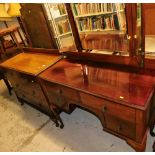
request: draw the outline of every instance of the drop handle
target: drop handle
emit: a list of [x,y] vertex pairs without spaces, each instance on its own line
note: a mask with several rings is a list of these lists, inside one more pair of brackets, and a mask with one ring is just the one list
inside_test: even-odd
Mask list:
[[107,111],[107,107],[105,105],[104,107],[103,105],[102,110],[103,113]]

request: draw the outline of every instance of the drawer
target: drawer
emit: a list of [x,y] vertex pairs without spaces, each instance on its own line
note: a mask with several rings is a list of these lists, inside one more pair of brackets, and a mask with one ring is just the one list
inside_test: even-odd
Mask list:
[[7,76],[9,79],[14,88],[15,92],[16,92],[17,96],[34,105],[47,112],[49,111],[49,108],[45,97],[39,84],[33,76],[22,73],[17,72],[13,71],[7,71]]
[[17,93],[18,97],[19,97],[28,102],[42,109],[43,110],[50,111],[49,108],[48,104],[44,96],[42,95],[44,94],[39,94],[41,95],[36,97],[29,93],[29,94],[25,92],[22,90],[18,90]]
[[15,90],[16,89],[24,89],[24,91],[28,92],[32,90],[32,89],[36,90],[34,89],[39,89],[39,87],[40,87],[38,83],[35,79],[36,78],[30,75],[25,74],[16,72],[14,71],[8,71],[7,74],[8,78],[12,84]]
[[104,104],[104,100],[102,99],[89,94],[83,93],[80,92],[80,96],[82,104],[86,105],[92,108],[94,108],[100,110],[101,110],[101,109]]
[[75,101],[79,102],[80,100],[79,96],[77,91],[73,89],[67,87],[61,86],[62,93],[62,97],[63,96],[74,101]]
[[104,116],[105,115],[107,114],[121,119],[124,120],[135,123],[135,113],[136,115],[135,109],[129,107],[113,102],[97,97],[94,96],[89,94],[84,93],[80,93],[80,97],[81,97],[82,104],[86,105],[92,108],[94,108],[103,112]]
[[136,137],[135,134],[136,136],[136,131],[135,124],[133,123],[128,122],[117,118],[116,117],[112,117],[108,116],[109,117],[105,117],[105,120],[106,128],[123,136],[133,139],[137,138]]
[[50,93],[63,97],[68,98],[66,99],[70,99],[74,101],[78,102],[80,101],[78,93],[79,92],[75,90],[61,85],[49,82],[44,81],[44,84],[49,95],[50,97]]

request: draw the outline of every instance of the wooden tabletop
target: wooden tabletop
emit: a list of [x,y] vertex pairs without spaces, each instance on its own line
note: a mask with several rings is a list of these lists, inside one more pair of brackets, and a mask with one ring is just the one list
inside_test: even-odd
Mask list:
[[57,63],[40,74],[39,77],[48,81],[57,83],[80,90],[81,91],[92,94],[96,96],[100,97],[133,107],[142,109],[146,108],[146,107],[150,100],[152,96],[154,88],[154,80],[153,76],[146,75],[142,75],[134,73],[125,72],[112,69],[97,67],[79,63],[71,62],[67,60],[62,60]]
[[52,54],[36,53],[21,53],[0,64],[0,68],[1,67],[9,69],[12,69],[16,71],[23,72],[28,74],[37,75],[45,69],[50,66],[56,62],[61,59],[61,56],[57,54]]

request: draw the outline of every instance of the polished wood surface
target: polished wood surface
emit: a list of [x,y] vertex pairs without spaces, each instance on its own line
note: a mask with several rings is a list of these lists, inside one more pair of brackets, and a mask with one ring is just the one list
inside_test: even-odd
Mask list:
[[152,99],[153,95],[154,87],[154,79],[152,75],[146,74],[145,75],[137,71],[125,70],[116,68],[103,64],[98,65],[89,61],[77,61],[69,59],[63,59],[57,63],[40,74],[38,77],[45,94],[47,96],[50,107],[55,107],[58,111],[62,111],[69,112],[72,105],[77,106],[82,108],[96,115],[100,120],[104,130],[126,140],[127,143],[137,151],[144,151],[146,146],[147,135],[149,127],[151,132],[152,130],[150,120],[154,117],[151,110],[154,103]]
[[23,72],[29,74],[36,75],[40,73],[40,72],[44,70],[51,65],[55,63],[60,59],[61,59],[61,56],[57,54],[53,54],[49,55],[50,54],[36,53],[21,53],[6,61],[1,64],[0,65],[2,67],[15,70],[21,72]]
[[77,63],[73,63],[66,60],[62,60],[39,75],[39,77],[51,82],[53,82],[68,86],[84,92],[88,92],[88,93],[92,94],[123,104],[133,107],[137,107],[137,106],[141,109],[145,109],[145,108],[149,102],[153,92],[154,78],[151,76],[145,75],[141,75],[134,73],[124,72],[120,71],[116,71],[111,69],[96,67],[89,65]]

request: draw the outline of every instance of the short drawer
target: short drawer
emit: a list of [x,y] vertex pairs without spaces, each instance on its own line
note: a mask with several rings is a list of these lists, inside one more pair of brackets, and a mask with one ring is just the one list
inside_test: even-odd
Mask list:
[[8,78],[12,84],[15,90],[16,89],[22,89],[27,92],[29,93],[30,91],[37,89],[39,89],[39,85],[35,78],[36,77],[34,77],[30,75],[25,74],[16,72],[14,71],[8,71],[7,74]]
[[136,138],[136,128],[134,123],[132,123],[119,119],[115,117],[109,117],[111,116],[105,118],[105,120],[106,128],[121,135],[129,138],[134,139]]
[[94,108],[100,110],[101,110],[101,109],[104,104],[104,99],[99,98],[89,94],[83,93],[80,92],[80,96],[82,104],[89,106],[89,107]]
[[86,105],[92,108],[94,108],[103,112],[104,116],[105,115],[107,114],[121,119],[124,120],[135,123],[135,113],[136,115],[135,109],[128,107],[124,105],[119,104],[114,102],[108,101],[108,100],[93,96],[93,95],[88,94],[84,93],[80,93],[80,97],[81,97],[82,104]]
[[49,108],[48,104],[44,96],[42,95],[44,94],[39,94],[41,95],[36,97],[29,93],[27,93],[22,90],[18,90],[17,92],[17,96],[30,103],[42,109],[43,111],[45,108],[46,111],[50,111]]
[[62,92],[62,96],[63,96],[74,101],[75,101],[79,102],[80,100],[79,96],[77,91],[73,89],[67,87],[61,86]]
[[68,99],[70,99],[74,101],[78,102],[80,101],[78,93],[76,90],[70,88],[57,84],[49,82],[43,81],[45,82],[43,82],[46,88],[46,90],[50,96],[50,93],[55,94],[58,96],[64,97]]

